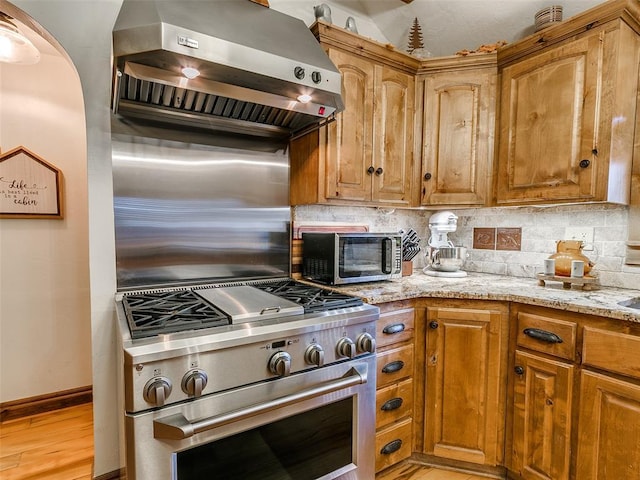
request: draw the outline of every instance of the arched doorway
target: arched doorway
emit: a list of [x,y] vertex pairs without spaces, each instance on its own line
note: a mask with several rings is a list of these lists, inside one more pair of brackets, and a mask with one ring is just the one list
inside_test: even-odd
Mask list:
[[[1,0],[0,11],[10,17],[12,22],[40,51],[40,61],[33,65],[0,64],[0,154],[21,146],[59,169],[63,176],[63,219],[0,218],[0,403],[5,405],[50,397],[54,403],[56,395],[67,393],[89,396],[92,382],[91,357],[91,319],[89,279],[88,199],[87,186],[87,142],[84,100],[79,76],[70,58],[58,42],[25,13],[10,3]],[[0,183],[0,195],[11,195],[10,179]]]

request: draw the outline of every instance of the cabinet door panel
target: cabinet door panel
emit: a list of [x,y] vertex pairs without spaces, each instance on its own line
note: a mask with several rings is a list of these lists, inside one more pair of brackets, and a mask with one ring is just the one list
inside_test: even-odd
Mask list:
[[449,72],[427,77],[425,81],[424,96],[424,113],[423,180],[422,205],[483,205],[487,198],[489,168],[493,154],[493,137],[495,102],[495,70],[486,71],[480,70],[472,73]]
[[425,453],[432,453],[437,456],[482,464],[495,465],[498,453],[498,432],[502,423],[499,413],[500,361],[500,312],[459,308],[428,308],[427,356]]
[[[509,200],[589,198],[595,196],[595,179],[597,155],[596,135],[601,92],[603,44],[601,35],[593,35],[506,68],[502,74],[501,123],[497,201],[506,204]],[[580,160],[589,160],[590,166],[581,169]]]
[[574,366],[566,363],[550,360],[521,351],[516,351],[515,366],[523,369],[523,373],[516,376],[514,381],[513,430],[513,449],[511,469],[517,472],[526,480],[568,480],[569,472],[572,390],[574,371]]
[[581,377],[581,388],[577,461],[576,466],[576,479],[585,480],[615,480],[640,478],[640,386],[584,370]]
[[[413,143],[415,83],[412,76],[384,67],[379,67],[380,78],[376,96],[373,150],[373,165],[376,171],[373,176],[372,199],[379,203],[389,202],[396,205],[403,204],[409,205],[410,201],[411,170],[412,161]],[[378,174],[378,169],[382,169],[382,173]]]
[[371,200],[371,176],[366,170],[371,166],[373,97],[375,69],[371,62],[337,50],[329,50],[329,55],[343,75],[343,99],[346,109],[336,116],[336,121],[327,126],[326,145],[326,184],[325,197],[359,201]]

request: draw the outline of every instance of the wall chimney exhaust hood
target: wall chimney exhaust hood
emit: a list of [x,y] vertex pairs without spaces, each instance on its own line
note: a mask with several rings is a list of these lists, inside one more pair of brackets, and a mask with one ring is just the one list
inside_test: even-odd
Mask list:
[[113,31],[114,74],[112,107],[114,112],[123,116],[181,124],[194,127],[262,136],[287,136],[326,122],[344,108],[341,96],[341,75],[307,27],[302,21],[248,0],[125,0]]

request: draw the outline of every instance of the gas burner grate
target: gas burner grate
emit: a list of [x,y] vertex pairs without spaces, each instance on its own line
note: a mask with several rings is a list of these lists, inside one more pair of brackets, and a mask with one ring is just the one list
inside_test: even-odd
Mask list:
[[127,295],[123,296],[123,304],[132,339],[148,337],[160,334],[222,326],[230,324],[230,318],[220,310],[205,302],[190,290],[181,290]]
[[253,285],[258,288],[272,294],[304,306],[305,313],[311,313],[338,309],[359,306],[364,303],[361,299],[336,292],[290,280],[272,282]]

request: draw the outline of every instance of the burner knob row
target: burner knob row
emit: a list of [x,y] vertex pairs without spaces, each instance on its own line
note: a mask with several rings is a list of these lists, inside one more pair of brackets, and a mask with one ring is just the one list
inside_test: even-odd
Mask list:
[[351,359],[360,353],[374,353],[376,348],[376,343],[374,337],[370,334],[365,332],[359,335],[355,342],[348,337],[344,337],[339,340],[336,349],[338,356],[347,357]]
[[[355,342],[348,337],[344,337],[339,340],[336,346],[336,352],[338,357],[354,358],[361,353],[374,353],[376,348],[376,342],[374,337],[370,334],[365,332],[359,335]],[[288,376],[291,372],[292,357],[288,352],[282,351],[278,351],[269,358],[268,368],[272,374],[280,376]],[[304,353],[304,359],[307,364],[319,367],[323,366],[325,361],[325,352],[321,345],[315,343],[308,346]]]
[[[164,406],[168,397],[171,394],[173,386],[171,380],[166,377],[161,376],[150,379],[143,388],[143,399],[150,404],[160,407]],[[199,397],[206,386],[208,381],[208,377],[204,371],[198,369],[194,369],[186,373],[182,379],[181,386],[183,392],[192,397]]]

